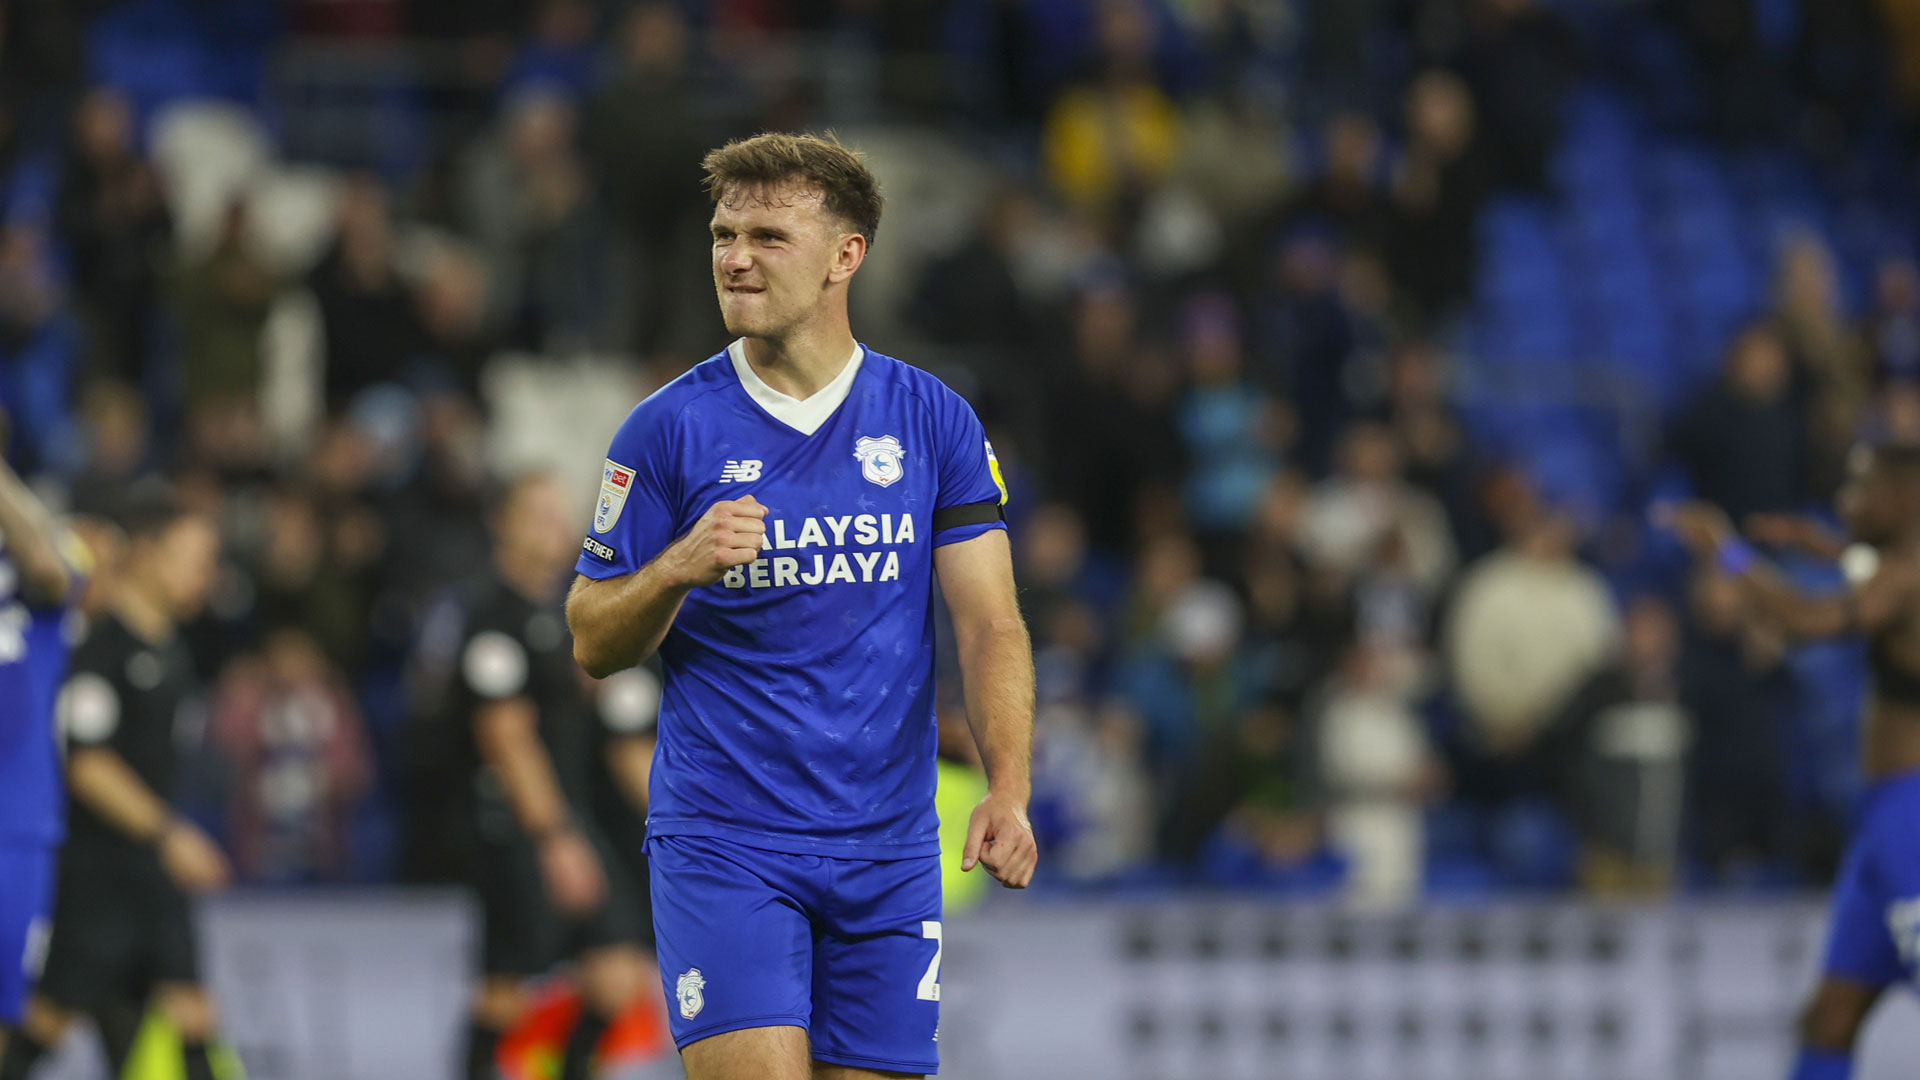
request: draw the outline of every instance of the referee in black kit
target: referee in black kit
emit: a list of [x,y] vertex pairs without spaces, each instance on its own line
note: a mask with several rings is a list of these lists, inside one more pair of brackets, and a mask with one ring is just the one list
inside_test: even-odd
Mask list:
[[[231,875],[225,857],[201,830],[173,813],[176,728],[202,691],[178,626],[203,606],[217,571],[220,536],[212,519],[184,509],[162,490],[139,492],[125,516],[128,546],[122,566],[109,569],[109,602],[75,650],[55,708],[67,741],[68,835],[60,855],[52,935],[41,981],[0,1064],[0,1079],[25,1080],[37,1059],[57,1044],[75,1019],[132,1002],[155,1004],[181,1036],[186,1080],[214,1080],[207,1047],[215,1028],[214,1006],[201,981],[190,896],[224,887]],[[110,1057],[125,1056],[125,1039],[108,1038]]]
[[[471,1080],[491,1080],[499,1037],[522,1015],[526,980],[571,957],[584,1008],[563,1057],[562,1080],[583,1080],[592,1074],[594,1050],[608,1025],[651,984],[653,975],[642,948],[649,929],[643,876],[636,883],[592,819],[598,762],[606,762],[618,794],[643,800],[651,721],[645,686],[624,675],[597,689],[575,663],[561,604],[579,546],[576,520],[558,483],[546,473],[526,473],[509,484],[493,510],[494,557],[491,572],[472,584],[461,601],[463,624],[445,705],[446,727],[466,781],[454,787],[469,827],[470,875],[484,918],[481,982],[473,1002],[466,1074]],[[595,697],[606,698],[605,720]]]

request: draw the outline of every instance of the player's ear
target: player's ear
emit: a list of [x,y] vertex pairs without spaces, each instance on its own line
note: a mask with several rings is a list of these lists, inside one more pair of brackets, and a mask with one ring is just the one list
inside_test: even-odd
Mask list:
[[867,239],[861,234],[856,232],[843,235],[835,251],[833,262],[829,272],[829,280],[835,283],[843,282],[850,278],[863,262],[867,247]]

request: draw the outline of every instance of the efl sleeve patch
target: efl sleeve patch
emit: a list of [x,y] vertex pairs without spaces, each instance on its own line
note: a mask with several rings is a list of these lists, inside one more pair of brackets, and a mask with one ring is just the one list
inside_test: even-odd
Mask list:
[[618,521],[631,493],[635,475],[634,470],[609,458],[604,461],[603,476],[593,522],[594,531],[603,534],[610,532]]

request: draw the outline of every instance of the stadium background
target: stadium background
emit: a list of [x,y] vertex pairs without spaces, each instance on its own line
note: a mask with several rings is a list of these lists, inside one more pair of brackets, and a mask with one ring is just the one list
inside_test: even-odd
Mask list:
[[[163,473],[220,516],[231,546],[216,603],[191,634],[213,697],[189,761],[189,806],[239,857],[244,890],[208,907],[216,982],[256,1077],[389,1075],[393,1053],[451,1065],[465,908],[442,892],[396,889],[432,875],[408,846],[404,743],[427,611],[448,586],[484,565],[486,495],[504,475],[547,464],[590,494],[607,435],[633,400],[723,344],[706,275],[698,156],[733,134],[830,127],[868,152],[890,198],[878,245],[853,294],[859,337],[942,375],[980,410],[1008,473],[1017,561],[1041,679],[1034,812],[1046,863],[1031,897],[996,896],[950,931],[948,1056],[953,1075],[1304,1076],[1755,1076],[1780,1067],[1790,1011],[1818,950],[1817,908],[1850,819],[1863,665],[1854,645],[1791,650],[1746,620],[1726,582],[1694,576],[1648,507],[1691,491],[1735,513],[1826,512],[1845,448],[1858,437],[1920,438],[1920,282],[1914,202],[1920,111],[1920,6],[1900,0],[726,0],[668,3],[386,0],[14,0],[0,32],[0,382],[8,454],[58,508],[109,514],[140,477]],[[1869,1067],[1913,1059],[1890,1018],[1870,1038]],[[376,1007],[372,1019],[320,1004],[329,985]]]

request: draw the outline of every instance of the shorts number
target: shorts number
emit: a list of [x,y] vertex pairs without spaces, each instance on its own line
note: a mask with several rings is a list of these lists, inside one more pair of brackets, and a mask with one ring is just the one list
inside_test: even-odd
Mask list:
[[917,1000],[938,1002],[940,998],[939,976],[941,956],[943,950],[942,925],[941,921],[923,921],[922,928],[923,938],[932,940],[937,946],[925,974],[918,985]]

